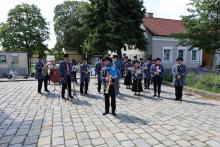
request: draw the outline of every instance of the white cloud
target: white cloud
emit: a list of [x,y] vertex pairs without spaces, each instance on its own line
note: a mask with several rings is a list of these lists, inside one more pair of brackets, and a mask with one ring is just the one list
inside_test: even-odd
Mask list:
[[155,12],[155,15],[163,18],[178,19],[180,19],[181,14],[182,15],[186,15],[188,13],[187,10],[187,4],[191,1],[189,0],[160,0],[160,2],[159,2]]

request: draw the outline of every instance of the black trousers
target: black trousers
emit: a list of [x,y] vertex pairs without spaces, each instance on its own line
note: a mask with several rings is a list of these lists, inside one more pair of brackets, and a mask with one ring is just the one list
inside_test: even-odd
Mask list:
[[73,74],[74,79],[73,82],[77,83],[77,76],[76,78],[77,73],[75,71]]
[[182,99],[183,87],[181,86],[175,86],[175,92],[176,100],[181,100]]
[[43,81],[44,83],[44,87],[45,91],[49,89],[47,88],[48,84],[48,79],[46,77],[45,79],[39,80],[38,81],[38,92],[41,92]]
[[[80,93],[82,94],[83,93],[83,89],[86,94],[88,90],[88,79],[86,77],[84,81],[80,83]],[[85,87],[84,87],[85,84]],[[85,88],[85,89],[84,89]]]
[[144,78],[144,84],[145,88],[149,88],[150,86],[151,78]]
[[98,81],[98,92],[102,91],[101,90],[102,81]]
[[158,93],[159,96],[161,92],[161,86],[163,78],[159,76],[156,76],[154,77],[153,78],[154,91],[154,95],[156,95]]
[[107,95],[105,92],[104,96],[105,94],[105,112],[109,113],[110,103],[110,96],[111,98],[111,103],[112,113],[115,113],[116,107],[116,101],[114,88],[114,84],[109,87],[109,92]]
[[62,90],[61,92],[62,98],[65,94],[65,89],[67,89],[68,93],[69,96],[73,96],[71,94],[71,80],[70,76],[67,76],[67,83],[63,84],[65,83],[62,84]]

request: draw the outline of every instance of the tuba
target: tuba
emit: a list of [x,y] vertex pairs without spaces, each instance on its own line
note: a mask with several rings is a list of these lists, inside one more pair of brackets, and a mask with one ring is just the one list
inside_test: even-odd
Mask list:
[[108,71],[107,70],[106,76],[108,79],[107,84],[106,82],[105,93],[106,94],[110,93],[109,92],[110,86],[112,83],[112,79]]

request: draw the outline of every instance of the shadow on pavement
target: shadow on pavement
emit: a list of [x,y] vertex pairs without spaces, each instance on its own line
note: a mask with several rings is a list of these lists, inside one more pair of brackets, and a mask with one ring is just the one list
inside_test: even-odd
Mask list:
[[[27,114],[27,115],[22,112],[14,110],[10,111],[8,115],[4,110],[0,109],[0,129],[1,127],[0,136],[0,146],[5,147],[9,146],[14,145],[16,144],[16,140],[14,137],[22,135],[23,136],[19,143],[21,146],[28,145],[37,146],[39,135],[40,137],[40,131],[43,124],[43,119],[35,119],[33,120],[31,115],[29,114]],[[37,114],[40,115],[43,114],[44,111],[43,111],[39,114],[36,112],[36,115]],[[31,137],[33,134],[35,139],[31,139]],[[35,113],[33,113],[33,115],[35,115]],[[30,117],[30,119],[27,118]]]
[[147,125],[151,122],[150,121],[137,117],[132,115],[119,113],[116,118],[120,120],[121,123],[132,123],[140,125]]
[[91,104],[87,101],[86,100],[74,99],[73,101],[72,99],[72,104],[84,106],[91,106]]
[[[185,100],[183,98],[182,102],[184,102],[198,105],[209,106],[217,106],[217,105],[209,103],[201,102],[197,101]],[[174,101],[175,98],[174,98],[160,97],[162,98],[170,101]]]

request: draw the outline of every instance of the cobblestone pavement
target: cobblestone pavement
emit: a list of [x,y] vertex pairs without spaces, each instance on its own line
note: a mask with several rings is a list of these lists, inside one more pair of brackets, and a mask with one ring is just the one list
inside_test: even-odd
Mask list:
[[175,102],[173,93],[174,89],[169,87],[163,86],[163,91],[162,95],[163,99],[152,98],[152,90],[146,90],[140,97],[134,96],[132,92],[121,86],[121,95],[117,99],[117,117],[114,117],[110,114],[104,117],[102,114],[104,107],[103,95],[97,93],[96,85],[94,80],[92,80],[89,87],[89,97],[79,96],[79,85],[76,86],[77,98],[71,102],[62,100],[59,96],[60,86],[56,86],[55,92],[53,92],[54,86],[50,86],[50,94],[39,95],[37,92],[37,81],[17,82],[4,82],[0,83],[0,147],[6,146],[15,147],[23,146],[27,147],[38,146],[46,147],[51,146],[67,146],[71,147],[78,146],[83,146],[87,147],[94,146],[98,146],[102,147],[109,146],[113,147],[124,146],[124,147],[137,146],[145,147],[152,146],[158,147],[169,146],[211,146],[220,147],[220,105],[219,101],[207,100],[201,99],[195,96],[185,93],[183,102]]

